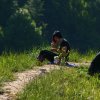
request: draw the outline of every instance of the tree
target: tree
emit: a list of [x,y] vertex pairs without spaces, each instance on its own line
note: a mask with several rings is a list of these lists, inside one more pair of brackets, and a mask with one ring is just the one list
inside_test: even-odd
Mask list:
[[38,44],[40,40],[40,36],[39,31],[36,31],[37,28],[36,25],[35,21],[32,21],[30,14],[27,9],[25,9],[21,8],[17,10],[15,14],[11,16],[8,22],[8,26],[7,24],[5,35],[6,41],[5,41],[7,46],[6,47],[10,49],[18,50],[18,51],[22,50],[26,50],[31,48],[33,45]]
[[27,5],[28,10],[29,10],[32,17],[32,19],[33,19],[39,24],[43,23],[42,22],[43,12],[44,9],[43,8],[44,3],[43,0],[28,0]]
[[[81,48],[81,50],[84,50],[90,48],[96,48],[96,45],[98,45],[98,41],[100,40],[98,37],[99,29],[99,21],[100,15],[99,17],[100,5],[100,0],[90,0],[92,1],[86,0],[76,0],[78,1],[72,0],[44,0],[44,10],[45,8],[43,15],[44,13],[44,22],[48,24],[47,26],[48,34],[47,33],[48,40],[51,35],[51,33],[55,30],[60,30],[63,34],[65,37],[69,37],[70,42],[71,40],[72,47]],[[93,42],[94,41],[96,42]]]
[[0,25],[4,27],[5,27],[10,16],[15,12],[16,8],[16,1],[14,0],[0,0]]

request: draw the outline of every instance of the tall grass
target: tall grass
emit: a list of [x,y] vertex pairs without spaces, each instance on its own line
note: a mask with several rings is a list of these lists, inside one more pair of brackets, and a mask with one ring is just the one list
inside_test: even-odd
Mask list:
[[81,67],[77,68],[63,68],[60,70],[54,71],[49,74],[46,75],[42,77],[35,80],[29,84],[27,86],[21,94],[19,95],[18,96],[17,100],[99,100],[100,98],[100,80],[95,76],[96,77],[91,77],[87,75],[87,67]]
[[98,51],[96,51],[89,49],[91,50],[87,50],[87,52],[83,53],[81,53],[77,50],[71,50],[69,58],[69,61],[76,62],[91,62],[92,60],[96,55]]
[[[36,67],[39,65],[36,58],[37,58],[38,55],[40,51],[45,49],[48,50],[51,48],[48,46],[46,47],[42,46],[44,47],[32,48],[34,49],[28,52],[18,53],[12,53],[6,54],[8,53],[3,53],[0,57],[0,85],[2,85],[2,83],[7,81],[11,81],[15,79],[14,77],[14,73],[17,72],[19,72],[29,69]],[[96,52],[92,51],[87,52],[85,55],[81,54],[76,50],[72,50],[70,54],[69,61],[78,62],[90,61],[95,56]],[[47,64],[47,60],[46,62],[43,63],[46,64]]]
[[[18,94],[18,96],[17,100],[99,100],[100,98],[100,86],[99,88],[100,81],[97,76],[93,77],[91,77],[88,75],[87,74],[88,67],[81,66],[78,68],[66,68],[62,67],[61,70],[57,71],[54,71],[49,74],[46,75],[42,77],[40,77],[34,81],[27,85],[27,86],[22,93]],[[77,50],[72,50],[70,54],[69,61],[76,62],[91,62],[91,61],[95,56],[97,53],[97,51],[90,50],[88,51],[84,54],[79,53]]]
[[12,80],[14,79],[13,74],[13,73],[21,71],[32,68],[33,67],[37,65],[35,65],[36,59],[34,56],[35,52],[36,53],[35,49],[33,53],[29,53],[25,52],[20,54],[13,53],[15,54],[12,53],[8,54],[5,53],[0,56],[0,82],[2,82]]
[[[38,66],[37,59],[38,53],[39,55],[40,50],[44,49],[44,47],[40,48],[33,48],[33,50],[27,52],[19,53],[12,53],[12,52],[8,54],[5,52],[0,56],[0,85],[2,82],[9,81],[10,81],[14,79],[13,73],[14,74],[16,72],[20,72],[25,70],[33,68]],[[45,47],[45,49],[47,49],[50,47]]]
[[[12,80],[14,79],[13,74],[13,73],[23,71],[27,69],[30,69],[37,66],[38,65],[37,60],[38,59],[36,59],[40,51],[45,49],[49,50],[50,48],[48,45],[47,47],[43,47],[33,48],[33,50],[28,52],[18,53],[12,53],[6,54],[8,53],[3,53],[0,57],[0,83],[6,81]],[[76,50],[72,50],[70,54],[69,61],[78,62],[90,61],[95,56],[96,52],[92,51],[92,50],[86,53],[85,55],[81,54]]]

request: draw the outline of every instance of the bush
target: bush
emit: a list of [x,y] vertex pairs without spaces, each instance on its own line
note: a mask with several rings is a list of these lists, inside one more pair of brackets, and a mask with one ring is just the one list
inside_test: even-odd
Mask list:
[[6,48],[7,48],[19,51],[24,50],[30,49],[30,48],[36,44],[40,44],[38,43],[42,40],[40,39],[41,35],[39,34],[41,31],[40,27],[38,32],[37,30],[38,28],[36,26],[35,20],[34,22],[31,18],[31,16],[28,10],[23,8],[21,8],[17,10],[14,15],[11,16],[8,22],[8,24],[6,28],[5,36],[6,42],[5,40],[6,44]]

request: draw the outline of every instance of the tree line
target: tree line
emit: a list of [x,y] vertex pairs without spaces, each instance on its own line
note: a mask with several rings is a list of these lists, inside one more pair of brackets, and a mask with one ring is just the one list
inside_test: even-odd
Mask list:
[[67,38],[73,48],[77,48],[80,50],[85,50],[90,48],[93,49],[99,49],[100,38],[99,35],[100,32],[99,27],[100,19],[99,21],[100,15],[100,0],[76,0],[78,1],[72,0],[24,0],[0,0],[0,44],[1,46],[0,51],[7,50],[11,50],[20,51],[29,49],[37,45],[44,43],[50,42],[51,37],[54,30],[60,30],[65,38]]

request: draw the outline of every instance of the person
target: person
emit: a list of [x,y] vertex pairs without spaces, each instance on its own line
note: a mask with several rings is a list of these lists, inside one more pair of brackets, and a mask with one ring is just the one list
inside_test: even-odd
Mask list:
[[65,58],[65,63],[66,65],[69,58],[70,49],[70,45],[68,41],[65,39],[63,37],[60,31],[54,31],[52,38],[51,46],[51,50],[50,51],[46,50],[44,50],[40,51],[39,56],[36,58],[41,62],[43,62],[46,58],[49,62],[50,61],[51,64],[54,64],[54,57],[58,57],[59,60],[57,64],[60,64],[61,63],[61,59],[64,58]]
[[92,61],[88,70],[88,74],[92,76],[96,74],[100,74],[100,51]]

